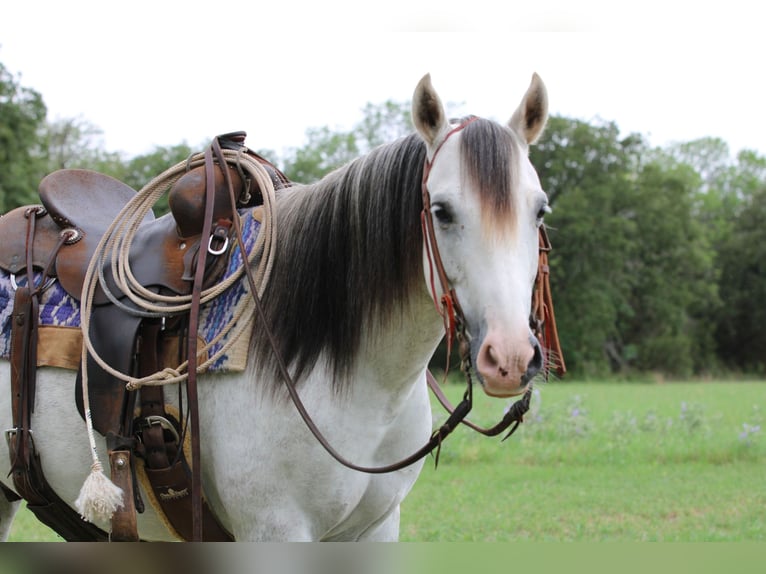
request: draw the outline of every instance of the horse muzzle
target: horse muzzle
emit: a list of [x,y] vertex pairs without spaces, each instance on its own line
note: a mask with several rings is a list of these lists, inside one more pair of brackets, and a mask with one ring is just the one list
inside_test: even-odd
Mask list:
[[523,393],[532,379],[543,367],[543,355],[541,347],[536,337],[529,335],[528,339],[520,343],[511,341],[496,331],[490,331],[483,340],[475,356],[474,361],[477,374],[487,395],[495,397],[506,397],[515,396]]

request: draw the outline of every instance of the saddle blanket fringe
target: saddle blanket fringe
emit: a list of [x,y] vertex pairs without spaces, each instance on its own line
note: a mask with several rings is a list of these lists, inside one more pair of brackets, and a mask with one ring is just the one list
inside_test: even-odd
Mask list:
[[[80,307],[79,301],[67,293],[57,281],[44,290],[40,298],[39,317],[38,366],[54,366],[75,370],[79,369],[82,341]],[[222,294],[205,305],[200,314],[199,336],[203,342],[212,341],[235,315],[241,305],[253,305],[250,297],[244,297],[249,291],[246,280],[236,282]],[[14,291],[10,273],[0,267],[0,357],[7,360],[10,356],[10,341]],[[250,337],[243,336],[207,368],[207,372],[244,371]],[[261,225],[247,210],[242,217],[242,232],[246,251],[250,252],[256,242]],[[222,280],[234,274],[242,262],[240,246],[235,244]],[[230,333],[210,348],[209,356],[213,355],[227,343]],[[26,284],[26,277],[15,278],[19,285]]]

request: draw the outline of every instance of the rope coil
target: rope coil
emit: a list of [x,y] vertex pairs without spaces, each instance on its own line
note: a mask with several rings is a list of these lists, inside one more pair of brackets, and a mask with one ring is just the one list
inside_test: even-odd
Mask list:
[[[196,154],[189,160],[178,163],[149,182],[119,213],[100,241],[88,267],[81,297],[83,344],[82,361],[89,354],[99,366],[111,375],[125,382],[131,391],[145,385],[181,383],[188,377],[186,361],[173,370],[180,374],[169,377],[164,370],[144,378],[137,378],[114,369],[98,355],[90,339],[90,315],[96,288],[100,284],[113,303],[115,299],[104,283],[103,269],[109,264],[117,287],[139,310],[122,305],[125,310],[145,316],[158,317],[187,312],[191,305],[191,295],[163,295],[149,290],[138,282],[131,271],[129,259],[130,248],[141,222],[160,197],[189,169],[204,164],[204,154]],[[250,266],[260,256],[255,276],[258,295],[262,295],[273,265],[276,236],[274,186],[266,170],[257,160],[230,150],[223,150],[228,163],[239,162],[262,191],[264,216],[260,231],[251,252],[245,256],[245,246],[240,244],[240,253]],[[230,340],[197,368],[201,373],[223,355],[252,324],[252,313],[246,313],[248,307],[243,305],[215,338],[208,342],[200,350],[200,354],[206,353],[236,328]],[[245,264],[240,264],[234,273],[223,281],[203,291],[201,300],[202,304],[213,300],[242,278]],[[240,320],[247,314],[245,321]]]
[[[105,476],[98,456],[89,400],[87,362],[88,354],[106,372],[125,383],[129,392],[147,386],[183,383],[189,378],[188,360],[175,368],[167,368],[140,379],[115,369],[104,361],[95,350],[90,337],[90,317],[97,286],[100,285],[112,302],[131,313],[149,317],[157,317],[183,313],[191,309],[192,295],[164,295],[152,292],[139,283],[131,271],[129,257],[132,242],[144,218],[161,197],[189,170],[205,163],[205,153],[198,153],[170,168],[150,181],[124,206],[100,240],[88,266],[81,294],[81,327],[83,342],[81,354],[82,392],[87,431],[93,464],[74,505],[84,518],[92,522],[98,519],[109,520],[122,503],[122,490]],[[261,297],[272,270],[276,244],[275,189],[270,176],[262,164],[241,150],[222,150],[225,162],[248,174],[260,190],[263,198],[263,214],[261,227],[252,250],[248,254],[239,231],[238,213],[234,211],[237,244],[240,248],[241,263],[229,277],[202,292],[200,304],[204,304],[219,296],[241,278],[259,256],[252,289]],[[225,337],[232,335],[218,350],[196,367],[196,373],[203,372],[231,348],[243,334],[251,331],[255,318],[252,308],[252,297],[247,297],[221,331],[197,352],[206,354]],[[138,309],[131,308],[118,301],[107,287],[103,271],[108,263],[118,288]],[[208,248],[201,244],[200,249]]]

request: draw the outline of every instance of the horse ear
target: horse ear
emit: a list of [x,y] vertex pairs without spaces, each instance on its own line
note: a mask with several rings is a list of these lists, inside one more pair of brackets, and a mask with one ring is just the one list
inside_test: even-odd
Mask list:
[[532,144],[539,138],[545,126],[548,116],[548,99],[546,87],[538,74],[534,72],[530,85],[517,109],[509,122],[509,126],[523,136],[527,144]]
[[434,147],[442,135],[447,125],[446,114],[440,99],[433,87],[431,81],[430,74],[426,74],[417,85],[414,92],[412,104],[412,116],[415,127],[430,148]]

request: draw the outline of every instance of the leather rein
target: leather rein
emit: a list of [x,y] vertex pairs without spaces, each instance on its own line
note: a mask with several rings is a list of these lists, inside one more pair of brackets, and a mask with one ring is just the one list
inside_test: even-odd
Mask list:
[[[472,409],[472,395],[471,366],[469,336],[466,330],[466,321],[455,291],[451,287],[442,262],[435,236],[427,181],[436,155],[448,138],[459,131],[476,118],[472,118],[453,129],[448,133],[430,160],[426,160],[422,180],[423,208],[421,215],[425,247],[430,261],[432,292],[435,298],[434,279],[434,268],[439,278],[443,293],[437,308],[444,321],[449,356],[454,340],[458,341],[462,372],[466,375],[467,387],[462,400],[456,407],[452,406],[441,391],[432,374],[427,372],[428,384],[446,410],[450,413],[448,419],[432,434],[427,443],[409,456],[391,464],[373,467],[356,465],[338,453],[315,424],[297,392],[295,383],[278,351],[278,346],[268,322],[249,266],[245,266],[247,279],[258,317],[275,355],[277,365],[291,399],[305,424],[324,449],[339,463],[353,470],[371,474],[384,474],[405,468],[436,450],[436,464],[442,442],[461,422],[487,436],[494,436],[501,433],[513,424],[506,438],[512,434],[523,420],[523,415],[528,411],[531,394],[530,384],[522,399],[513,404],[499,423],[488,429],[484,429],[464,419]],[[535,325],[541,325],[553,319],[552,314],[535,316]],[[235,232],[240,245],[244,245],[239,225],[235,223]],[[232,201],[235,201],[233,188],[229,180],[228,173],[224,170]],[[541,225],[541,234],[546,233]]]
[[[250,265],[244,265],[245,274],[258,319],[273,351],[278,369],[296,409],[307,427],[324,449],[339,463],[350,469],[370,474],[384,474],[399,470],[413,464],[434,451],[437,465],[442,441],[461,423],[487,436],[495,436],[513,425],[506,438],[515,432],[529,408],[532,385],[528,385],[525,395],[510,407],[501,421],[493,427],[485,430],[465,419],[473,405],[469,335],[466,329],[466,321],[455,292],[451,287],[442,263],[435,235],[427,182],[434,159],[446,140],[476,118],[472,118],[451,130],[446,136],[430,160],[426,160],[422,180],[423,208],[421,214],[424,245],[429,258],[431,290],[435,300],[434,269],[439,277],[443,293],[437,308],[444,321],[449,357],[454,341],[458,341],[462,370],[466,377],[467,387],[461,402],[454,409],[440,389],[431,373],[427,371],[428,384],[449,414],[447,420],[435,431],[421,448],[405,458],[387,465],[371,467],[358,465],[348,460],[336,451],[316,425],[297,392],[295,383],[279,351],[275,337],[268,323]],[[540,226],[540,258],[533,302],[533,316],[530,323],[539,339],[556,353],[559,373],[563,375],[564,367],[557,338],[548,278],[547,253],[550,248],[544,226]],[[192,452],[192,522],[193,540],[202,540],[202,505],[200,465],[199,424],[195,370],[196,345],[191,336],[188,348],[189,359],[187,389],[190,416]],[[222,166],[227,164],[220,146],[236,144],[215,138],[206,153],[206,190],[205,221],[209,219],[212,209],[210,197],[214,189],[212,177],[214,159]],[[222,169],[232,207],[236,210],[237,200],[229,170]],[[245,245],[239,220],[235,217],[233,223],[236,239],[243,250]],[[192,295],[195,302],[199,302],[200,278],[195,276]],[[198,306],[192,305],[190,328],[195,323]],[[210,233],[208,225],[203,230],[203,238]],[[545,336],[546,332],[552,332],[555,336],[549,340]],[[204,266],[204,255],[197,266]]]

